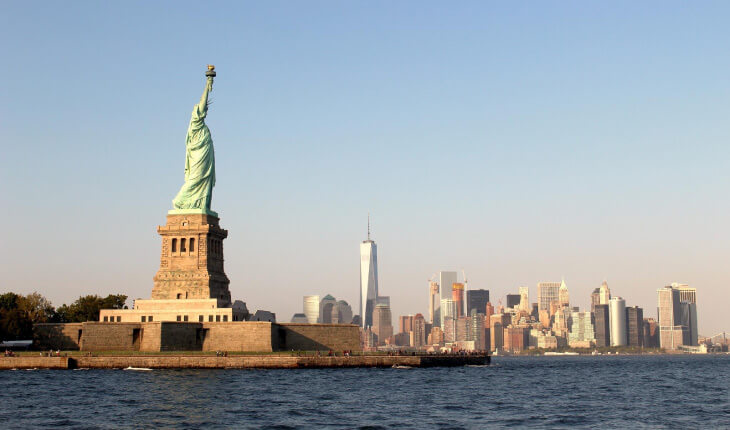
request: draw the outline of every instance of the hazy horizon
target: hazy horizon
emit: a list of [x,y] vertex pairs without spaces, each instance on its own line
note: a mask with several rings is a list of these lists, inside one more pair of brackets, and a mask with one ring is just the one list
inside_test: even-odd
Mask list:
[[184,140],[191,109],[203,92],[205,64],[214,64],[218,73],[207,120],[215,146],[217,180],[212,204],[229,236],[223,244],[232,297],[246,302],[250,311],[271,310],[281,322],[302,311],[302,296],[330,294],[351,304],[356,315],[359,301],[359,243],[366,238],[367,213],[371,213],[372,239],[378,243],[379,294],[391,297],[394,329],[399,315],[421,313],[428,317],[428,279],[438,270],[466,271],[470,289],[488,288],[493,302],[528,285],[531,303],[537,300],[537,282],[566,280],[572,303],[586,310],[591,292],[606,279],[612,294],[644,309],[644,317],[656,317],[657,289],[676,281],[697,288],[699,333],[708,336],[730,329],[725,311],[730,303],[730,246],[728,189],[730,166],[730,106],[728,4],[668,2],[586,4],[579,2],[515,5],[468,2],[448,5],[428,2],[272,3],[85,3],[5,4],[0,34],[6,41],[1,70],[5,102],[0,108],[1,176],[6,192],[0,292],[41,293],[58,306],[86,294],[125,294],[132,298],[149,298],[159,261],[160,239],[157,233],[183,180]]

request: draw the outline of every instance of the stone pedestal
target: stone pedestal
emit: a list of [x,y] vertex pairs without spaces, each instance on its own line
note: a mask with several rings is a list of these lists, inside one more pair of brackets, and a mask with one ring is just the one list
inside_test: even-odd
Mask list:
[[160,267],[154,278],[154,285],[151,296],[152,300],[191,299],[217,299],[218,307],[231,307],[231,298],[229,287],[229,280],[224,271],[223,242],[229,232],[219,227],[219,219],[209,213],[180,213],[181,211],[171,211],[167,216],[166,226],[158,226],[157,230],[162,239]]

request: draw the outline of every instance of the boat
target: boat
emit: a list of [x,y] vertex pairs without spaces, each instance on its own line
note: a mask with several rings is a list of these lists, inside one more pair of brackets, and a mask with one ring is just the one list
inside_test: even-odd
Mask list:
[[554,352],[550,351],[544,353],[544,356],[578,356],[579,354],[580,353],[574,352]]

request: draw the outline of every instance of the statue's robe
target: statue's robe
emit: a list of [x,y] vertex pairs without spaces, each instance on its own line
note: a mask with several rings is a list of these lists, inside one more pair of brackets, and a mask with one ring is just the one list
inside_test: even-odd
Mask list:
[[193,110],[186,138],[185,182],[176,196],[173,200],[173,207],[177,209],[201,209],[210,210],[213,186],[215,185],[215,164],[213,142],[208,128],[204,121],[207,113],[207,103],[202,101]]

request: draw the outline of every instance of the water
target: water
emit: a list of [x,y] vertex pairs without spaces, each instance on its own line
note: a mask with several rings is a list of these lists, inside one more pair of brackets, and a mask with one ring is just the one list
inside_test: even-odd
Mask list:
[[554,357],[497,357],[490,367],[411,369],[240,370],[165,370],[143,371],[101,370],[48,371],[0,371],[0,422],[13,428],[64,427],[87,428],[323,428],[478,428],[507,426],[561,428],[573,427],[636,428],[730,428],[730,355],[718,356]]

